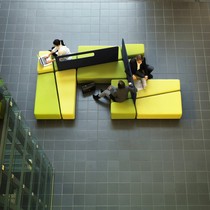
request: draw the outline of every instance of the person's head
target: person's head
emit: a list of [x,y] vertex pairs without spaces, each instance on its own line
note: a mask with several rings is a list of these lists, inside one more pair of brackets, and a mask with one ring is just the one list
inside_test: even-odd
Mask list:
[[57,39],[56,38],[53,42],[53,45],[58,46],[61,44],[61,40]]
[[139,55],[136,56],[136,60],[138,64],[141,64],[143,60],[143,56],[139,54]]
[[118,88],[121,89],[125,88],[125,84],[124,81],[120,80],[119,80],[118,84]]

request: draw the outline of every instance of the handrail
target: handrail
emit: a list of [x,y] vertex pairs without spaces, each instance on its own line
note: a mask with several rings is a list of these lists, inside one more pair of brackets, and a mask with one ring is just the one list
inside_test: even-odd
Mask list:
[[[43,151],[36,142],[36,138],[32,134],[22,114],[5,85],[0,85],[0,94],[5,107],[4,106],[3,124],[0,142],[0,192],[1,190],[0,199],[0,205],[4,210],[11,209],[23,209],[23,206],[27,204],[27,209],[31,209],[32,199],[36,204],[38,210],[38,206],[45,206],[47,210],[52,210],[52,204],[54,172],[52,165]],[[43,192],[41,194],[39,190],[43,183],[37,183],[34,186],[34,181],[37,174],[37,169],[45,181],[49,176],[51,181],[52,182],[48,182],[48,187],[43,188]],[[46,189],[51,189],[50,196],[51,194],[51,199],[46,199],[49,195],[49,191]],[[25,193],[28,196],[24,197]],[[28,199],[27,201],[23,199]]]

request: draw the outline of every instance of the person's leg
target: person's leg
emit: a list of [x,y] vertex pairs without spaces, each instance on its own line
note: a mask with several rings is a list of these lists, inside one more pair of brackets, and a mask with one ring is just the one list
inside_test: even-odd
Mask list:
[[113,99],[114,103],[116,101],[114,96],[111,94],[109,96],[112,101]]
[[135,74],[137,77],[142,77],[142,73],[141,73],[138,71],[136,71]]
[[105,90],[101,93],[99,95],[100,98],[103,97],[111,98],[109,97],[111,93],[110,90],[107,89]]
[[107,97],[109,99],[110,98],[110,94],[111,94],[110,90],[107,89],[105,90],[101,93],[96,95],[93,95],[93,98],[96,100],[100,99],[102,97]]
[[142,84],[143,89],[145,89],[147,85],[146,80],[145,78],[142,78],[140,79]]
[[148,76],[148,79],[152,79],[153,77],[152,73],[151,75],[150,73]]
[[154,69],[154,67],[150,65],[147,65],[147,70],[150,75],[151,73]]

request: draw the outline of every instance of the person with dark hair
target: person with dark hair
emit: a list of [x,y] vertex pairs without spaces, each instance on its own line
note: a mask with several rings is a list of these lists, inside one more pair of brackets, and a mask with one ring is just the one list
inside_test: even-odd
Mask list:
[[[67,47],[65,45],[63,41],[64,40],[55,39],[53,42],[54,47],[53,48],[50,53],[45,57],[48,58],[52,55],[55,57],[58,56],[71,54],[70,49]],[[71,59],[71,57],[65,57],[67,58],[62,58],[62,60]],[[50,62],[54,61],[54,59],[48,59],[48,62]]]
[[133,75],[134,79],[138,79],[142,81],[141,82],[144,89],[146,86],[146,81],[153,78],[153,75],[151,73],[154,69],[155,68],[147,64],[146,63],[146,58],[141,55],[137,55],[136,57],[131,59],[130,62],[131,71]]
[[129,92],[133,92],[133,93],[137,91],[138,90],[134,87],[133,87],[132,83],[129,83],[129,86],[126,86],[124,82],[125,81],[119,80],[118,82],[118,86],[117,88],[111,85],[105,90],[100,93],[101,94],[93,95],[93,98],[96,100],[98,100],[103,97],[107,97],[108,99],[112,99],[114,101],[118,102],[122,102],[128,99],[128,94]]

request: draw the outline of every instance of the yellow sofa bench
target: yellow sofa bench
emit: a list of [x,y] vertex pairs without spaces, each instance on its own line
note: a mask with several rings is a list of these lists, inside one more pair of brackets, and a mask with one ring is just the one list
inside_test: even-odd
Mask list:
[[79,68],[77,70],[77,81],[79,84],[82,83],[87,83],[92,81],[96,83],[110,83],[112,79],[126,79],[126,73],[125,73],[123,61],[115,61],[117,62],[112,62],[96,65]]
[[[136,115],[136,111],[134,103],[132,98],[131,97],[130,92],[128,98],[126,101],[122,102],[115,102],[111,100],[110,110],[111,114],[111,119],[135,119]],[[110,84],[116,87],[117,87],[118,81],[120,80],[112,80]],[[126,84],[127,86],[128,84],[127,80],[123,80]]]
[[61,119],[60,111],[59,106],[57,93],[55,80],[54,75],[54,73],[49,73],[45,74],[41,74],[37,75],[36,94],[35,98],[34,113],[36,119]]
[[146,89],[138,91],[137,95],[136,104],[136,111],[137,113],[136,118],[139,119],[180,119],[182,115],[182,102],[180,88],[180,80],[176,79],[151,79],[153,80],[148,80]]
[[76,69],[71,69],[69,70],[62,71],[58,71],[54,74],[56,74],[56,78],[58,93],[59,101],[60,105],[61,115],[62,119],[75,119],[75,115],[76,99]]

